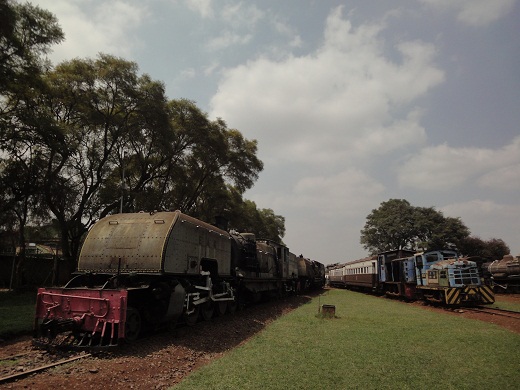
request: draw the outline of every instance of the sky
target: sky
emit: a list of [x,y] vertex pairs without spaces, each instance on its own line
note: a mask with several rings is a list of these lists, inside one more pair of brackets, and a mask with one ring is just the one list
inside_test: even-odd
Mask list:
[[189,98],[212,119],[222,118],[230,128],[238,129],[245,138],[258,140],[258,156],[265,166],[253,188],[243,196],[285,218],[286,228],[285,243],[293,252],[327,264],[358,259],[369,254],[360,243],[360,234],[370,213],[388,199],[405,199],[414,207],[433,207],[447,217],[459,217],[475,236],[484,240],[503,239],[513,254],[520,254],[520,0],[397,0],[389,1],[343,0],[35,0],[30,2],[55,14],[65,34],[65,40],[48,55],[54,64],[75,58],[94,58],[101,52],[136,62],[140,72],[164,83],[168,99]]

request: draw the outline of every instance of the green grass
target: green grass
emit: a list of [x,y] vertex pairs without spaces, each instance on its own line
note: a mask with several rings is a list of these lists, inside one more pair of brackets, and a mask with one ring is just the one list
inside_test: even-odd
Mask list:
[[[385,299],[343,290],[330,291],[277,320],[247,343],[233,350],[222,358],[196,371],[174,388],[178,390],[197,389],[435,389],[516,389],[520,380],[518,365],[520,358],[520,336],[495,325],[430,311]],[[336,319],[326,319],[317,315],[319,304],[336,305]]]
[[508,301],[503,299],[501,299],[500,295],[496,295],[495,298],[496,300],[494,304],[489,307],[520,312],[520,304],[515,302]]
[[29,291],[20,293],[9,291],[0,291],[0,338],[5,339],[21,334],[28,333],[32,330],[35,310],[36,297],[37,293],[34,291]]

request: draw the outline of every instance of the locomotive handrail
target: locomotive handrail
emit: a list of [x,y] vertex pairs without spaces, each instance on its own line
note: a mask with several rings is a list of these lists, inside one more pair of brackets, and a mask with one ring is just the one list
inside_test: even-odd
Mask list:
[[[86,297],[74,295],[68,295],[67,297],[71,298],[86,299],[96,301],[103,301],[106,305],[106,309],[104,313],[100,315],[96,315],[91,311],[83,311],[83,313],[92,313],[93,316],[97,318],[102,318],[106,317],[109,312],[109,304],[110,300],[106,298]],[[46,292],[41,293],[42,297],[42,303],[49,305],[55,305],[47,309],[49,310],[62,305],[60,303],[56,303],[52,300],[51,302],[45,300],[43,296],[52,296],[63,297],[63,295],[54,293]]]

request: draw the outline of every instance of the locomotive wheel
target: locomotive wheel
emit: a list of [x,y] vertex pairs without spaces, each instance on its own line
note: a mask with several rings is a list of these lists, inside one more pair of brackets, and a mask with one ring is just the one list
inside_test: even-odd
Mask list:
[[188,326],[191,326],[196,324],[198,320],[200,311],[200,307],[199,306],[195,306],[194,308],[194,312],[188,315],[184,314],[185,321]]
[[230,301],[228,302],[227,307],[228,311],[230,314],[234,314],[236,312],[238,305],[236,299],[232,301]]
[[210,321],[213,316],[215,307],[211,301],[210,301],[203,303],[201,308],[201,312],[202,318],[206,321]]
[[142,322],[141,316],[138,310],[132,307],[128,307],[127,310],[126,320],[125,327],[125,339],[130,342],[136,340],[141,332]]
[[228,308],[228,302],[226,301],[221,301],[216,303],[217,314],[220,316],[222,316],[227,312]]

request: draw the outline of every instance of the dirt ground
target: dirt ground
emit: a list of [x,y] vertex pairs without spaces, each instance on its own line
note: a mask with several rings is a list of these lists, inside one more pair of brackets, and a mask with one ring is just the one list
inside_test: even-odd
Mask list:
[[[201,366],[221,356],[233,348],[245,342],[271,322],[311,299],[311,296],[296,296],[273,302],[251,307],[236,313],[232,316],[218,317],[209,322],[202,322],[193,327],[180,328],[170,333],[160,333],[124,347],[116,353],[98,355],[64,365],[12,382],[0,383],[0,388],[11,389],[74,389],[81,390],[107,388],[114,389],[165,389],[179,382],[187,375]],[[13,369],[19,371],[59,358],[36,350],[31,346],[30,337],[23,337],[12,341],[0,343],[0,359],[30,351],[31,361],[21,363]],[[511,318],[462,310],[447,311],[418,303],[413,303],[428,310],[437,310],[464,317],[493,323],[520,334],[520,327],[518,321]],[[507,300],[520,303],[520,296],[504,295],[497,298],[498,302]],[[0,378],[8,375],[0,366]]]

